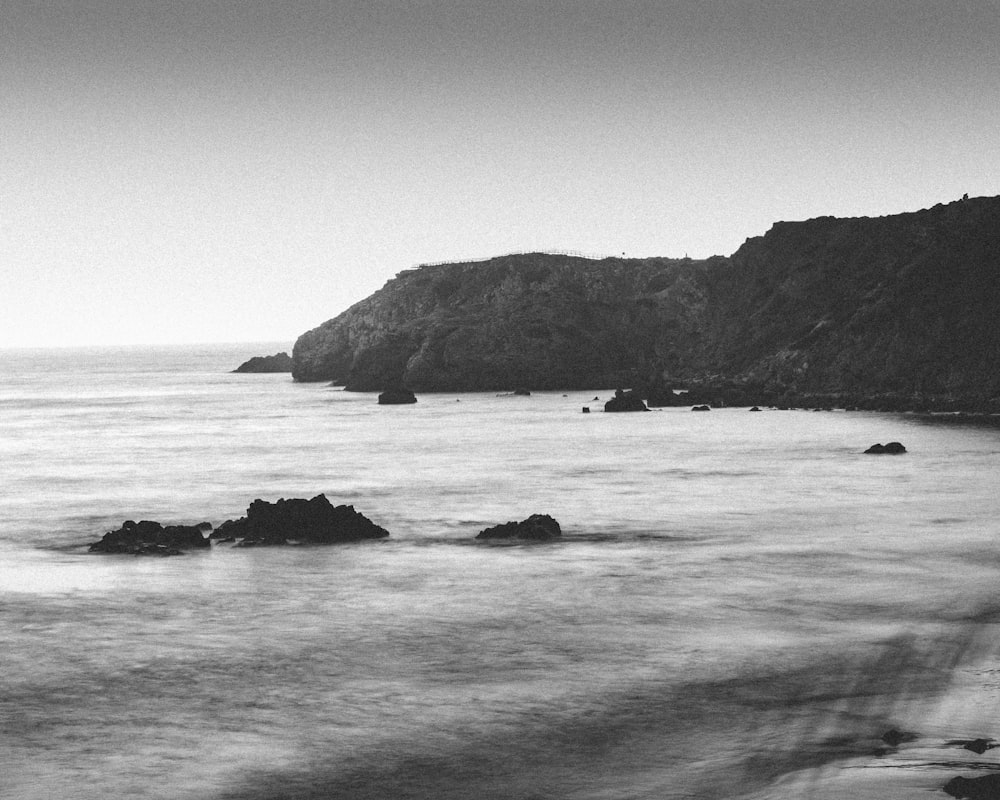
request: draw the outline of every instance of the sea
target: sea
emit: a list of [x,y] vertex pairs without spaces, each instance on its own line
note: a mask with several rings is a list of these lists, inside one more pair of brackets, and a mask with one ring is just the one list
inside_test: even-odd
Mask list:
[[[246,358],[288,348],[288,342],[254,345],[0,350],[0,796],[6,800],[337,800],[350,798],[560,800],[771,798],[907,798],[931,796],[953,775],[977,776],[1000,767],[1000,757],[963,748],[962,741],[1000,736],[1000,428],[970,419],[870,412],[721,408],[695,414],[685,407],[619,415],[602,411],[615,386],[572,392],[421,394],[415,406],[378,406],[375,395],[276,374],[232,374]],[[174,558],[92,554],[87,546],[128,519],[190,524],[239,518],[252,501],[321,495],[352,506],[392,534],[384,540],[320,547],[240,548],[224,543]],[[557,542],[521,544],[476,541],[479,530],[536,513],[552,515],[564,530]],[[903,442],[904,455],[864,455],[870,444]],[[908,735],[902,744],[884,741],[891,729]]]

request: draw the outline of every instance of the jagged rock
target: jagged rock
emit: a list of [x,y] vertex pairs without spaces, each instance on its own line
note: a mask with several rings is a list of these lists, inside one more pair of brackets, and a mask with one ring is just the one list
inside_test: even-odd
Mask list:
[[969,800],[1000,800],[1000,774],[992,774],[977,778],[956,777],[948,781],[943,788],[944,792],[956,798],[965,798]]
[[252,502],[244,518],[226,521],[214,531],[213,537],[221,539],[231,537],[241,540],[240,546],[266,546],[287,544],[291,541],[312,544],[330,544],[388,537],[388,532],[348,505],[333,506],[325,496],[321,494],[311,499],[280,499],[275,503],[257,499]]
[[413,392],[404,388],[387,389],[378,395],[378,405],[412,404],[417,402],[417,398]]
[[609,412],[620,412],[649,411],[638,392],[634,391],[625,391],[617,389],[613,398],[605,403],[604,411]]
[[257,356],[253,357],[232,371],[238,373],[289,373],[293,371],[293,358],[286,352],[282,352],[269,356]]
[[905,447],[900,442],[890,442],[885,445],[878,443],[873,445],[864,452],[864,454],[901,454],[907,452]]
[[200,525],[181,525],[163,526],[158,522],[146,520],[138,522],[130,520],[124,522],[121,528],[106,533],[100,541],[91,544],[89,548],[90,552],[129,554],[140,555],[180,555],[184,550],[210,547],[210,541],[204,537]]
[[549,515],[534,514],[519,522],[509,522],[485,529],[478,534],[475,538],[487,540],[505,539],[532,540],[536,541],[547,540],[561,536],[561,529],[558,522]]

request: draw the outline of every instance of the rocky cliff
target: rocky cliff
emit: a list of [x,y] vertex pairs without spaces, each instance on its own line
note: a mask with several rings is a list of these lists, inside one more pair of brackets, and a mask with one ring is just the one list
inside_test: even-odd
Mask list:
[[327,380],[345,384],[349,389],[374,391],[402,383],[414,391],[470,390],[585,388],[629,384],[638,372],[646,373],[668,353],[685,351],[681,345],[688,331],[704,313],[704,275],[723,262],[658,259],[597,261],[561,255],[530,254],[495,258],[484,262],[427,266],[402,273],[376,293],[297,340],[293,353],[296,380]]
[[594,260],[547,254],[506,256],[483,262],[428,266],[402,273],[373,295],[298,339],[293,352],[295,379],[336,381],[356,390],[378,390],[401,383],[417,391],[612,387],[660,380],[672,383],[708,378],[737,380],[777,390],[841,393],[895,392],[971,396],[1000,396],[1000,207],[1000,198],[976,198],[895,216],[777,223],[765,235],[748,240],[734,255],[699,261],[663,258]]
[[704,370],[801,391],[867,394],[889,392],[933,395],[996,396],[1000,394],[1000,197],[959,201],[921,211],[878,218],[837,219],[832,217],[775,225],[765,236],[749,240],[731,257],[710,286],[703,325],[706,336],[697,361]]

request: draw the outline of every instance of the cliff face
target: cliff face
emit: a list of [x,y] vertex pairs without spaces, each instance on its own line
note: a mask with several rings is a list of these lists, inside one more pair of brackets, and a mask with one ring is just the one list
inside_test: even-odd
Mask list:
[[484,262],[425,267],[402,273],[378,292],[298,339],[293,353],[296,380],[331,380],[359,390],[379,390],[400,382],[417,391],[529,388],[586,388],[620,386],[662,377],[670,383],[711,375],[800,391],[1000,395],[1000,198],[980,198],[889,217],[845,219],[828,217],[775,225],[766,235],[748,240],[733,256],[702,261],[659,259],[586,259],[540,254],[501,257]]
[[704,307],[704,277],[722,260],[702,262],[662,259],[596,261],[559,255],[530,254],[502,257],[479,263],[430,266],[405,272],[344,313],[300,337],[294,348],[294,377],[298,380],[331,380],[357,390],[376,390],[400,383],[416,391],[510,389],[520,386],[542,389],[614,386],[632,382],[637,372],[646,373],[667,354],[685,352],[682,344]]
[[708,336],[700,356],[702,369],[802,391],[853,393],[899,392],[941,395],[1000,396],[1000,198],[978,198],[911,213],[871,219],[819,218],[802,223],[778,223],[764,236],[750,240],[734,254],[711,287],[704,322]]

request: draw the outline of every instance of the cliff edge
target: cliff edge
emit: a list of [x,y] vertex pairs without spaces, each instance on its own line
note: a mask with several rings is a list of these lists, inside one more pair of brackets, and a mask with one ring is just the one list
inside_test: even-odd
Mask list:
[[504,256],[480,262],[426,266],[400,274],[377,292],[297,340],[293,352],[293,375],[297,381],[333,381],[350,389],[372,391],[403,384],[415,391],[591,388],[718,379],[741,381],[773,390],[846,394],[882,392],[993,397],[1000,393],[1000,197],[967,199],[915,212],[875,218],[824,218],[775,224],[765,235],[749,239],[733,256],[700,260],[659,258],[594,260],[542,253]]

